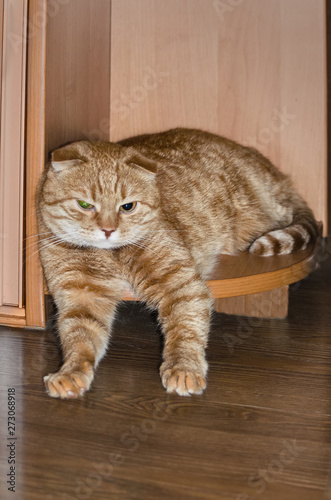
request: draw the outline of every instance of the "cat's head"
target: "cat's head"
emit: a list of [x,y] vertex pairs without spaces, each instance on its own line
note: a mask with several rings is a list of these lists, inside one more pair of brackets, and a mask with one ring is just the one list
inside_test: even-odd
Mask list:
[[89,246],[106,249],[113,249],[132,243],[136,243],[147,235],[157,218],[159,206],[159,197],[155,178],[157,167],[156,163],[136,153],[131,149],[115,144],[104,142],[91,143],[85,140],[67,145],[53,152],[39,190],[38,201],[38,208],[45,224],[60,239],[79,246]]

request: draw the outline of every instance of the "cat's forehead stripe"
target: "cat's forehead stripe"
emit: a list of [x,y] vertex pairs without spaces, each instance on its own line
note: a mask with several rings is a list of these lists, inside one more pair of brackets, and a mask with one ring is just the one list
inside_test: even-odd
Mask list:
[[103,187],[102,187],[100,174],[98,174],[95,179],[95,183],[94,185],[96,189],[97,189],[100,195],[104,194],[103,193]]
[[114,193],[117,193],[118,187],[119,182],[120,178],[119,166],[117,163],[115,166],[115,178],[114,189]]
[[95,183],[92,183],[91,187],[90,185],[90,190],[91,198],[94,202],[96,199],[96,188]]
[[97,173],[93,179],[93,181],[89,187],[91,195],[95,200],[98,197],[102,198],[110,196],[113,197],[117,193],[120,177],[116,172],[115,172],[109,169],[102,171],[102,170]]
[[67,201],[68,201],[68,197],[65,198],[57,199],[50,201],[46,199],[45,200],[45,205],[50,206],[58,205]]

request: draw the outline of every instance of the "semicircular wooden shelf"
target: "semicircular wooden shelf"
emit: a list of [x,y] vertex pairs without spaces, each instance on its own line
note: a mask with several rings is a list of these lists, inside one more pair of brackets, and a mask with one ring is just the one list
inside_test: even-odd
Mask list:
[[[315,245],[311,244],[304,250],[287,255],[267,257],[262,257],[250,254],[249,252],[242,252],[236,256],[224,255],[220,255],[217,263],[212,273],[207,282],[212,294],[213,298],[220,298],[235,297],[263,292],[284,287],[301,280],[307,276],[315,269],[316,265],[314,257],[315,251]],[[123,295],[123,300],[140,300],[129,290]]]
[[214,298],[232,297],[262,292],[292,284],[308,276],[315,268],[314,250],[315,246],[312,244],[304,250],[287,255],[267,257],[262,257],[250,254],[249,252],[241,252],[238,256],[221,255],[217,264],[213,271],[212,275],[207,282]]

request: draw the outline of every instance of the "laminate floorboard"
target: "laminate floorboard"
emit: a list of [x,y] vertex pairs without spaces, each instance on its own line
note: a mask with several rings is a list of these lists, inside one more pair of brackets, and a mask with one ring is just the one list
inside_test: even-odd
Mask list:
[[[44,391],[42,376],[55,370],[62,362],[53,327],[45,332],[0,328],[1,363],[0,367],[1,465],[1,499],[32,500],[134,500],[190,500],[331,500],[330,450],[331,430],[331,258],[307,279],[291,287],[289,315],[285,320],[248,319],[214,313],[208,350],[209,370],[207,391],[203,395],[186,398],[166,394],[161,385],[158,370],[161,360],[162,339],[154,316],[137,303],[127,303],[120,307],[109,351],[98,367],[92,390],[80,401],[62,401],[49,398]],[[8,458],[10,452],[7,425],[7,397],[9,388],[14,388],[16,401],[15,456],[15,493],[7,490]]]

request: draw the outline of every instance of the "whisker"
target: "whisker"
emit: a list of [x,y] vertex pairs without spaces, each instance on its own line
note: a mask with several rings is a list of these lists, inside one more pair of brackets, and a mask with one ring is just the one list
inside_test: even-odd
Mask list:
[[144,250],[147,250],[155,254],[156,255],[158,255],[157,252],[156,252],[147,246],[142,243],[143,240],[139,240],[138,242],[133,241],[129,241],[128,244]]
[[50,231],[48,231],[43,233],[38,233],[25,238],[24,239],[25,242],[27,240],[33,238],[47,234],[53,233]]
[[48,241],[49,241],[55,238],[55,239],[58,238],[54,235],[51,236],[46,238],[45,239],[44,237],[42,241],[36,241],[30,242],[26,245],[26,249],[30,249],[38,245],[39,244],[41,245]]
[[188,229],[170,229],[172,230],[166,229],[162,229],[158,230],[150,230],[149,233],[165,232],[169,233],[167,232],[176,232],[191,231]]
[[[50,242],[43,247],[42,249],[44,250],[44,249],[49,247],[54,246],[54,247],[59,245],[64,242],[62,241],[64,240],[54,237],[56,238],[55,240]],[[39,249],[30,255],[28,257],[25,261],[25,263],[31,258],[35,255],[38,254],[39,254]]]
[[[54,236],[50,237],[45,239],[45,240],[38,242],[38,243],[42,249],[43,248],[47,247],[50,244],[54,242],[56,242],[60,240],[58,237]],[[35,246],[36,243],[32,243],[31,246]],[[31,248],[30,247],[26,247],[29,248]]]

